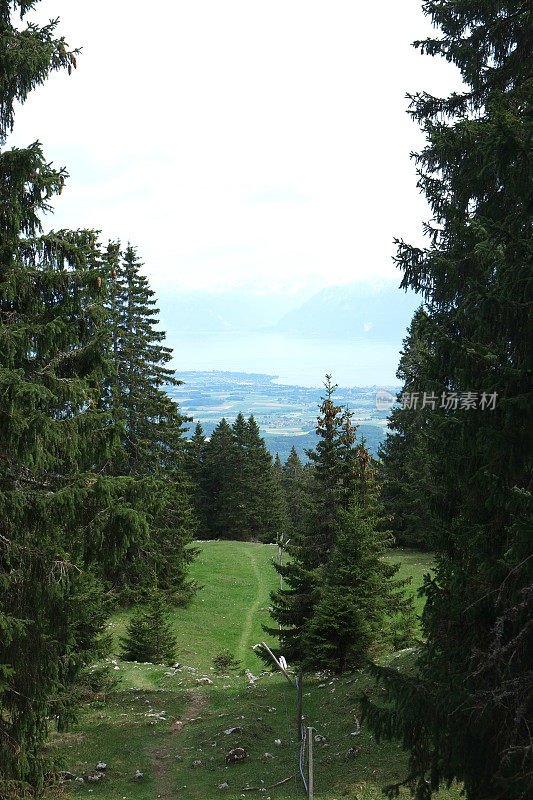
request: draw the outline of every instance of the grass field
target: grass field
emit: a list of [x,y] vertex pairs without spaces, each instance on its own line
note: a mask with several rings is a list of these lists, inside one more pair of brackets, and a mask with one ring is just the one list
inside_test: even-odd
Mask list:
[[[107,800],[169,800],[173,798],[199,800],[265,797],[280,800],[305,797],[298,771],[295,732],[295,691],[280,674],[261,673],[262,665],[250,647],[265,638],[260,623],[268,621],[269,592],[279,580],[271,564],[277,552],[274,546],[232,542],[200,543],[200,554],[193,567],[193,577],[201,587],[190,608],[176,610],[172,616],[179,639],[179,668],[120,662],[113,665],[119,682],[115,690],[85,706],[79,720],[68,733],[52,735],[50,748],[63,759],[64,768],[85,779],[64,790],[68,797]],[[401,776],[406,759],[397,742],[378,745],[365,728],[355,737],[358,691],[371,685],[364,673],[359,672],[336,679],[318,675],[306,680],[304,695],[305,721],[326,739],[315,747],[315,797],[319,800],[339,800],[344,797],[370,800],[382,797],[381,786]],[[413,576],[410,590],[414,592],[431,565],[426,554],[397,550],[390,558],[402,560],[401,577]],[[259,678],[252,684],[243,675],[216,676],[212,668],[212,657],[226,647]],[[244,746],[249,756],[243,763],[226,765],[224,758],[229,749]],[[106,778],[95,783],[87,781],[99,760],[107,763]],[[112,629],[117,641],[127,620],[126,613],[113,618]],[[460,796],[454,788],[439,795],[449,800]],[[410,653],[396,655],[394,663],[399,665]],[[209,677],[213,684],[199,685],[200,678]],[[268,787],[287,778],[291,779],[274,788]],[[144,774],[140,779],[134,777],[137,770]]]

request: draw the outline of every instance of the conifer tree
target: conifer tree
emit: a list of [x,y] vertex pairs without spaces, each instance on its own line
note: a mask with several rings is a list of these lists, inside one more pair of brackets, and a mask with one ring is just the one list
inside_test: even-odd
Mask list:
[[[533,793],[531,726],[531,592],[533,563],[530,551],[532,470],[531,389],[531,257],[529,147],[531,136],[531,5],[523,2],[483,3],[428,0],[423,7],[441,34],[416,44],[427,54],[440,55],[458,67],[465,85],[462,91],[440,100],[424,93],[412,97],[411,112],[424,128],[428,142],[417,158],[421,186],[431,206],[434,221],[427,226],[429,241],[424,249],[399,242],[397,260],[404,273],[403,284],[422,292],[428,306],[428,338],[434,349],[426,363],[428,380],[445,396],[428,415],[426,436],[432,484],[440,493],[427,501],[435,520],[436,572],[425,580],[424,643],[414,676],[402,678],[395,670],[376,670],[388,690],[384,709],[367,702],[368,716],[378,735],[400,736],[411,754],[406,782],[420,799],[426,800],[443,784],[460,780],[468,800],[524,800]],[[451,391],[459,401],[445,400]]]
[[379,489],[376,466],[366,448],[364,441],[355,447],[355,436],[348,417],[344,420],[342,438],[347,446],[347,431],[351,431],[354,470],[345,484],[347,491],[340,515],[334,548],[328,561],[318,572],[319,578],[315,592],[313,614],[304,633],[308,664],[314,668],[332,669],[340,673],[346,669],[362,666],[372,649],[385,644],[386,619],[400,615],[412,625],[413,618],[412,601],[403,597],[400,590],[403,582],[392,580],[399,568],[384,561],[383,557],[390,543],[390,534],[383,530],[382,510],[379,501]]
[[235,443],[232,428],[224,417],[212,433],[206,452],[205,461],[205,488],[207,500],[206,508],[207,522],[210,538],[232,538],[237,535],[234,528],[233,518],[233,503],[232,499],[235,456]]
[[[83,550],[83,500],[93,493],[92,470],[112,445],[112,437],[98,408],[98,382],[106,366],[102,337],[103,315],[99,300],[101,289],[98,251],[91,231],[42,234],[40,216],[48,210],[51,198],[62,191],[66,173],[47,164],[38,142],[26,149],[0,150],[0,630],[0,795],[14,798],[29,786],[39,792],[47,767],[42,748],[50,718],[64,724],[73,716],[75,696],[72,686],[85,662],[97,655],[105,616],[99,583],[80,567]],[[32,89],[43,83],[52,70],[75,67],[75,51],[69,51],[63,38],[55,38],[55,21],[45,26],[24,25],[24,16],[37,3],[17,2],[0,4],[0,146],[13,126],[15,102],[24,102]],[[23,24],[15,25],[11,18],[11,7],[21,15]]]
[[293,446],[286,462],[283,467],[281,480],[286,507],[290,522],[291,530],[297,530],[302,524],[306,507],[306,502],[305,504],[307,476],[299,457],[294,446]]
[[266,631],[279,638],[280,643],[279,652],[284,655],[289,663],[304,665],[307,656],[305,632],[314,610],[319,568],[328,563],[331,548],[335,541],[340,512],[340,443],[339,430],[342,418],[342,409],[333,403],[335,388],[328,374],[325,385],[326,395],[322,400],[316,431],[320,439],[315,451],[309,451],[308,456],[316,468],[311,493],[316,502],[310,500],[304,524],[293,534],[291,542],[286,547],[289,557],[283,565],[276,565],[276,570],[283,576],[284,586],[271,595],[273,608],[271,614],[282,630],[266,627]]
[[206,529],[211,537],[250,540],[275,541],[276,533],[284,528],[283,503],[281,488],[276,479],[271,457],[260,434],[259,428],[252,415],[247,421],[241,412],[231,427],[224,419],[218,424],[206,446],[201,472],[201,478],[205,503]]
[[431,549],[433,540],[435,522],[430,509],[430,499],[436,497],[439,488],[432,485],[427,442],[427,419],[430,407],[424,407],[424,393],[429,396],[430,378],[425,360],[433,358],[431,343],[426,341],[424,331],[427,321],[427,312],[421,307],[415,314],[405,340],[396,377],[404,383],[399,399],[404,405],[393,409],[389,418],[389,432],[379,452],[382,461],[381,478],[383,484],[382,499],[391,518],[390,525],[396,542],[400,545]]
[[197,536],[202,538],[208,535],[207,509],[208,501],[206,490],[205,461],[208,444],[201,423],[197,422],[193,436],[185,443],[185,467],[191,487],[191,498],[193,505],[194,515],[197,521]]
[[312,562],[315,567],[327,562],[336,538],[339,516],[345,497],[345,487],[348,481],[348,474],[344,467],[344,445],[341,434],[344,417],[344,409],[334,404],[334,395],[337,387],[331,381],[331,376],[327,374],[325,384],[325,393],[317,420],[316,433],[319,438],[316,448],[307,452],[310,463],[314,466],[312,492],[316,497],[310,507],[306,524],[312,531],[313,549]]
[[248,438],[247,423],[241,411],[237,416],[232,426],[232,433],[234,446],[232,452],[232,460],[228,467],[232,474],[231,487],[229,501],[232,508],[232,528],[235,538],[249,540],[252,535],[252,502],[251,498],[252,482],[252,472],[248,449]]
[[187,599],[192,588],[187,579],[187,567],[194,554],[187,546],[195,529],[185,465],[184,417],[180,413],[177,405],[168,395],[165,387],[181,384],[167,364],[172,359],[172,351],[163,344],[166,335],[157,328],[158,324],[156,302],[135,250],[130,244],[123,253],[119,242],[109,242],[105,258],[109,286],[108,305],[111,322],[113,370],[109,377],[109,396],[110,410],[120,427],[121,445],[111,469],[114,473],[130,477],[138,492],[148,497],[143,504],[148,530],[141,548],[131,548],[120,564],[120,570],[107,575],[112,587],[120,592],[122,599],[138,599],[144,590],[149,592],[155,572],[161,590],[171,591],[178,602]]
[[148,472],[160,474],[169,468],[174,468],[176,459],[183,451],[184,441],[183,418],[176,404],[170,398],[165,388],[182,384],[168,364],[172,358],[172,350],[164,345],[165,333],[159,330],[155,294],[142,270],[143,265],[134,248],[129,244],[122,254],[119,242],[109,242],[106,254],[106,263],[110,285],[110,310],[113,321],[113,355],[116,373],[115,401],[125,416],[125,432],[123,449],[127,457],[127,463],[122,470],[125,474],[144,475]]
[[248,469],[247,494],[246,504],[248,509],[248,529],[250,538],[270,542],[275,541],[276,533],[282,530],[284,523],[282,493],[273,469],[272,457],[266,447],[264,439],[260,436],[260,430],[252,414],[246,424],[246,452]]
[[121,657],[126,661],[148,662],[158,664],[173,664],[176,660],[177,638],[173,630],[168,611],[168,607],[162,594],[156,591],[149,599],[147,603],[136,610],[127,626],[126,635],[121,640]]
[[[49,210],[49,200],[63,189],[66,173],[46,163],[39,143],[26,148],[0,151],[0,480],[0,693],[0,795],[14,797],[30,788],[39,793],[48,767],[42,747],[51,719],[64,726],[75,714],[77,698],[74,684],[87,662],[100,654],[106,610],[100,578],[120,570],[129,551],[138,547],[148,534],[152,493],[148,484],[112,471],[108,465],[118,463],[122,446],[121,424],[108,400],[113,348],[106,266],[94,231],[60,231],[42,235],[40,216]],[[56,21],[43,27],[23,22],[37,2],[0,3],[0,145],[4,142],[13,122],[13,105],[44,81],[50,70],[75,67],[75,55],[55,33]],[[10,7],[21,13],[22,25],[12,24]]]
[[385,616],[409,608],[399,593],[400,584],[392,580],[397,568],[389,566],[382,559],[388,536],[387,532],[380,532],[382,523],[375,468],[363,443],[357,445],[355,431],[351,424],[349,412],[334,404],[335,387],[327,375],[317,428],[319,442],[315,450],[308,453],[315,468],[304,521],[294,533],[287,549],[291,559],[276,568],[284,579],[285,586],[272,594],[273,617],[282,629],[265,628],[280,639],[279,651],[289,661],[307,669],[330,669],[339,672],[360,664],[380,638]]
[[284,475],[284,466],[278,452],[272,464],[272,474],[273,478],[275,495],[277,504],[277,512],[278,518],[276,526],[276,533],[282,534],[287,538],[292,528],[291,520],[289,513],[287,499],[283,483]]

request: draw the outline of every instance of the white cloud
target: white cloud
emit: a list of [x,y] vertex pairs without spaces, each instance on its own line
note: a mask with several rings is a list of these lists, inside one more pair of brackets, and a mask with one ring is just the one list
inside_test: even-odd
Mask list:
[[420,11],[420,0],[390,0],[367,4],[344,0],[163,0],[150,8],[127,0],[92,0],[91,4],[66,0],[43,0],[38,17],[61,17],[61,29],[70,44],[84,49],[73,76],[56,75],[32,96],[18,115],[12,145],[41,139],[48,157],[70,169],[71,177],[50,222],[54,227],[93,227],[136,244],[155,285],[170,282],[191,288],[254,280],[294,283],[313,275],[325,284],[397,275],[391,261],[394,235],[418,239],[427,208],[418,193],[410,151],[421,146],[422,137],[405,112],[405,92],[426,88],[436,93],[447,92],[459,82],[453,67],[416,53],[409,42],[428,33],[429,24]]

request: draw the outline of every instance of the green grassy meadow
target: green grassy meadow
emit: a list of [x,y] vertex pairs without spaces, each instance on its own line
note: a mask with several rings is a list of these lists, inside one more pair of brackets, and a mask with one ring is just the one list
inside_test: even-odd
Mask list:
[[[269,592],[279,580],[271,564],[278,550],[272,545],[232,542],[199,543],[200,552],[191,573],[201,588],[189,608],[174,610],[173,617],[179,640],[178,668],[147,664],[126,663],[113,656],[112,670],[118,681],[116,689],[85,704],[78,722],[67,733],[51,735],[50,749],[73,774],[85,780],[61,787],[60,796],[104,800],[169,800],[173,798],[199,800],[265,797],[278,800],[306,797],[298,772],[295,732],[296,692],[279,673],[262,672],[263,666],[250,647],[265,638],[260,625],[268,620]],[[373,800],[383,796],[380,787],[401,777],[406,758],[396,742],[378,745],[365,728],[355,736],[358,692],[365,686],[377,691],[362,671],[337,678],[320,674],[306,679],[304,686],[304,710],[307,725],[312,725],[326,740],[315,745],[315,797],[319,800]],[[397,550],[387,558],[402,561],[401,577],[413,577],[408,590],[415,592],[432,563],[426,554]],[[212,668],[212,658],[226,646],[258,679],[252,684],[242,673],[218,677]],[[244,747],[249,755],[245,762],[226,765],[225,756],[232,747]],[[99,760],[107,763],[106,778],[96,783],[87,781]],[[121,614],[111,620],[116,644],[129,615]],[[442,800],[460,797],[457,788],[440,793]],[[407,652],[392,657],[398,666],[410,656]],[[207,676],[213,684],[198,683]],[[271,789],[273,783],[288,780]],[[135,778],[137,769],[144,775]]]

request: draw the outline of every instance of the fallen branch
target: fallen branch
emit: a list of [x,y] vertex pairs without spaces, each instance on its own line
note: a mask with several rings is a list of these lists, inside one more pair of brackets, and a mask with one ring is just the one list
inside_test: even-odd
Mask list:
[[293,776],[289,776],[288,778],[282,780],[268,786],[264,787],[265,786],[259,787],[243,787],[242,790],[243,792],[250,791],[261,791],[261,789],[269,789],[274,788],[283,784],[284,784],[293,779]]

